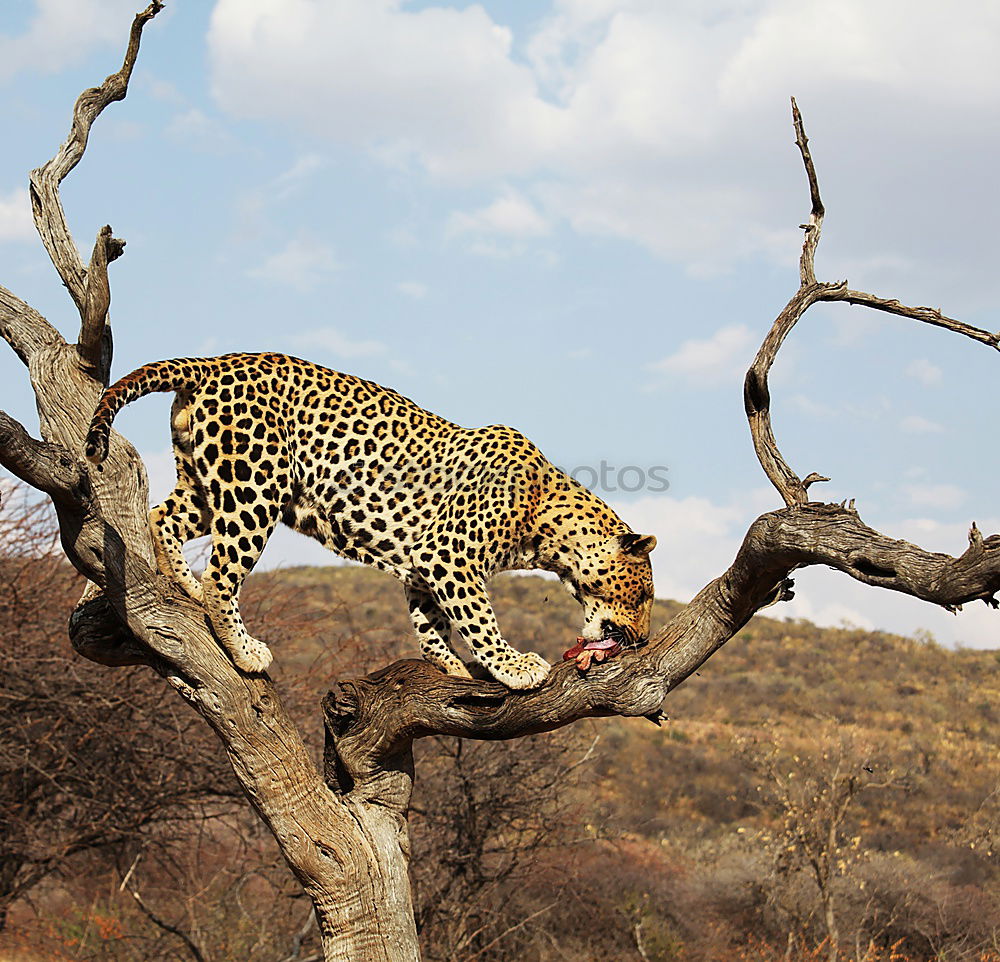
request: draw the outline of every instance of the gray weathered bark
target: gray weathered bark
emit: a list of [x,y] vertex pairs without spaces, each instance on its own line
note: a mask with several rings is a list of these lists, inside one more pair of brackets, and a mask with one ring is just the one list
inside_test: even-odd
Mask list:
[[31,197],[38,232],[81,317],[77,343],[70,344],[39,313],[0,287],[0,333],[27,366],[37,400],[43,441],[31,438],[21,425],[0,411],[0,464],[51,498],[57,509],[66,555],[95,587],[87,592],[71,618],[70,637],[79,654],[107,666],[149,664],[189,701],[218,735],[250,803],[275,836],[290,866],[315,906],[326,960],[404,962],[420,958],[405,867],[408,849],[405,817],[413,777],[412,740],[435,732],[491,740],[557,728],[584,717],[617,715],[659,718],[663,699],[742,627],[760,607],[790,595],[788,576],[796,567],[825,563],[873,586],[902,591],[948,608],[976,598],[992,603],[1000,581],[1000,537],[983,538],[973,526],[968,550],[957,559],[885,537],[864,525],[852,507],[808,503],[804,490],[814,477],[801,481],[782,459],[770,428],[767,372],[784,337],[808,306],[818,300],[849,300],[947,327],[997,347],[997,337],[921,308],[912,309],[837,285],[817,284],[812,265],[822,219],[822,204],[797,109],[794,120],[813,195],[813,214],[803,249],[800,289],[775,323],[746,379],[746,406],[759,458],[787,506],[753,522],[731,567],[709,585],[643,648],[580,674],[571,663],[557,666],[539,690],[515,693],[494,682],[445,677],[423,661],[400,661],[363,679],[343,683],[326,699],[327,747],[324,775],[317,772],[269,677],[241,675],[212,637],[203,610],[156,569],[147,527],[147,480],[141,460],[127,440],[113,434],[110,457],[99,470],[81,459],[82,442],[111,364],[108,266],[125,248],[108,227],[100,229],[90,265],[82,265],[59,202],[59,185],[83,154],[92,124],[110,102],[125,98],[143,27],[162,8],[156,0],[134,20],[123,68],[99,86],[80,95],[69,137],[54,159],[31,174]]
[[80,456],[84,436],[110,369],[110,330],[106,320],[110,297],[106,268],[124,247],[103,227],[90,266],[82,267],[59,201],[58,184],[81,158],[92,123],[108,103],[124,98],[144,26],[161,8],[155,2],[135,18],[123,68],[78,100],[69,138],[54,159],[32,174],[32,202],[39,233],[81,316],[78,342],[70,345],[43,317],[8,291],[0,288],[0,332],[27,366],[37,400],[43,441],[34,440],[15,420],[0,412],[0,460],[8,470],[52,497],[58,513],[64,547],[71,562],[101,590],[88,593],[73,615],[69,633],[78,652],[105,665],[148,664],[166,678],[201,714],[219,736],[250,803],[276,837],[292,869],[315,905],[326,960],[410,961],[419,958],[406,873],[405,808],[332,791],[313,764],[271,681],[265,676],[246,677],[236,670],[206,627],[205,613],[156,570],[147,526],[148,496],[145,470],[135,450],[119,436],[113,440],[110,457],[100,470],[87,469]]

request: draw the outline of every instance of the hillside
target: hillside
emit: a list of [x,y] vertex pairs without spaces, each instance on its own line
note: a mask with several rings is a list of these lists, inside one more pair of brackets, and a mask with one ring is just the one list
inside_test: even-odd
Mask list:
[[[627,781],[626,769],[614,764],[621,748],[638,754],[653,771],[686,770],[692,755],[724,755],[722,740],[764,731],[791,743],[811,735],[826,721],[882,746],[897,759],[916,760],[934,787],[934,810],[939,816],[952,809],[948,825],[980,803],[1000,778],[996,747],[1000,742],[1000,650],[945,649],[933,642],[852,628],[820,628],[806,621],[758,616],[665,702],[669,722],[660,731],[643,720],[601,721],[602,736],[616,747],[605,762],[617,782]],[[361,638],[352,651],[358,674],[380,667],[388,657],[417,657],[400,586],[392,579],[374,570],[352,567],[292,568],[259,580],[280,582],[295,591],[302,611],[330,627],[312,640],[316,646]],[[579,626],[579,607],[557,581],[534,575],[505,575],[493,580],[490,593],[505,635],[517,648],[538,650],[553,662],[572,644]],[[928,785],[907,794],[917,811],[906,819],[910,831],[941,832],[924,804]],[[656,600],[653,628],[668,621],[681,606],[675,602]],[[722,827],[736,815],[720,809],[705,823]],[[309,660],[319,653],[307,644],[296,651],[296,658]],[[719,796],[700,780],[699,794],[720,804]],[[659,813],[656,819],[675,818],[677,813]]]
[[[859,792],[844,826],[856,840],[841,879],[853,888],[842,909],[846,920],[880,912],[889,930],[905,937],[908,923],[924,928],[924,951],[974,933],[965,913],[985,924],[1000,923],[1000,863],[993,846],[1000,843],[1000,651],[948,650],[931,641],[850,628],[822,629],[804,621],[758,616],[665,702],[668,721],[660,730],[644,720],[609,719],[578,724],[599,746],[583,797],[589,823],[606,836],[629,840],[676,870],[682,864],[690,874],[736,873],[732,895],[767,901],[772,893],[753,893],[761,872],[773,873],[774,849],[788,814],[775,775],[820,785],[836,768],[855,769],[873,785]],[[358,671],[367,671],[396,654],[414,655],[401,591],[392,580],[368,569],[348,568],[291,569],[274,576],[297,591],[304,607],[317,612],[342,611],[345,634],[363,633],[373,647],[357,649]],[[558,659],[578,631],[578,606],[556,581],[533,575],[505,575],[496,579],[490,589],[504,634],[516,647],[537,649],[551,660]],[[681,605],[658,600],[653,625],[665,623]],[[810,897],[800,892],[782,896],[793,901]],[[807,927],[822,936],[814,917]]]
[[[1000,651],[947,650],[932,642],[852,629],[821,629],[805,622],[759,616],[665,702],[669,719],[660,729],[643,719],[590,719],[553,734],[496,745],[430,738],[419,744],[411,826],[416,911],[427,961],[533,962],[629,960],[699,962],[825,959],[826,903],[835,909],[843,960],[996,962],[1000,933],[1000,715]],[[22,948],[14,960],[83,959],[135,962],[188,957],[176,934],[155,925],[121,892],[122,877],[141,852],[143,893],[161,920],[192,935],[206,959],[274,961],[311,944],[285,867],[270,840],[239,806],[194,810],[169,828],[75,857],[12,909],[7,941]],[[318,702],[333,683],[416,654],[401,589],[391,578],[363,567],[294,568],[253,577],[242,600],[247,622],[275,647],[275,677],[318,756],[322,746]],[[578,606],[556,581],[537,576],[506,575],[490,586],[501,625],[510,643],[557,660],[578,631]],[[119,674],[154,699],[162,696],[162,683],[141,672]],[[66,612],[52,610],[57,657],[72,658],[60,636]],[[657,601],[653,627],[667,621],[680,605]],[[66,591],[66,611],[79,589],[73,584]],[[241,892],[238,907],[227,896],[234,886]],[[102,669],[86,670],[99,686]],[[217,751],[207,737],[201,753]]]

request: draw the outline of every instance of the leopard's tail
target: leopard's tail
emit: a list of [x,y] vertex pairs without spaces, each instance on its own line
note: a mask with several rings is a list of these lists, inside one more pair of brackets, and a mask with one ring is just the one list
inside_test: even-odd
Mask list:
[[107,458],[111,426],[114,418],[120,409],[130,402],[152,393],[194,389],[203,379],[211,365],[219,363],[217,358],[179,358],[146,364],[125,376],[106,389],[98,404],[86,438],[84,452],[87,459],[98,465]]

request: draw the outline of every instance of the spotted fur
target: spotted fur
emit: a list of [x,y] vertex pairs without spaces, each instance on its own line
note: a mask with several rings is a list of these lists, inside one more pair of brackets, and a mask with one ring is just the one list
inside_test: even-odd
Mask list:
[[[501,570],[542,568],[558,573],[584,608],[583,636],[593,640],[614,632],[634,642],[647,636],[653,595],[649,553],[656,539],[634,534],[604,502],[550,464],[530,441],[506,425],[467,430],[421,408],[393,390],[292,357],[269,353],[169,360],[145,365],[106,389],[86,439],[86,458],[98,464],[106,457],[112,420],[123,405],[152,392],[177,392],[170,417],[178,480],[172,493],[149,514],[159,568],[205,606],[218,639],[243,671],[261,671],[272,661],[268,646],[247,634],[237,604],[239,591],[279,520],[316,539],[340,555],[393,573],[404,585],[413,626],[425,658],[446,673],[469,676],[449,642],[455,628],[480,663],[497,679],[512,688],[537,687],[550,668],[538,654],[517,652],[503,640],[485,588],[490,577]],[[181,550],[187,540],[211,533],[212,553],[202,579],[195,578]]]

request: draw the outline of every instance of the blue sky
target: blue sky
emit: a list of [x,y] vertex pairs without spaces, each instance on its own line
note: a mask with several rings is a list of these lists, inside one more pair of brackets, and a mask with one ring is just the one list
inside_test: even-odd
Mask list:
[[[910,304],[928,304],[983,328],[1000,329],[995,168],[1000,80],[1000,9],[981,2],[757,0],[566,0],[472,4],[371,0],[175,0],[147,29],[129,96],[98,121],[85,160],[64,185],[63,200],[80,246],[89,251],[97,227],[108,222],[129,246],[112,270],[117,375],[160,357],[275,348],[373,378],[464,425],[504,422],[520,428],[562,467],[668,468],[670,491],[601,491],[634,528],[655,532],[658,594],[685,599],[727,565],[753,517],[780,504],[754,459],[741,403],[742,374],[769,325],[797,285],[796,259],[809,201],[789,122],[788,95],[795,94],[803,110],[828,210],[817,273]],[[801,475],[817,470],[834,480],[813,492],[832,501],[854,496],[864,520],[891,535],[960,554],[970,520],[996,532],[996,355],[981,346],[917,324],[841,306],[813,310],[791,337],[773,374],[774,424],[784,453]],[[32,232],[25,189],[27,171],[50,157],[64,136],[76,94],[118,67],[134,4],[112,0],[12,0],[0,12],[0,120],[6,133],[0,163],[0,281],[72,334],[73,309]],[[800,572],[797,600],[776,613],[902,631],[929,630],[941,641],[996,648],[1000,619],[980,605],[956,617],[825,572]],[[156,494],[170,486],[167,398],[147,398],[117,421],[146,457]],[[34,424],[23,372],[11,356],[0,355],[3,408]],[[327,561],[322,549],[288,532],[268,546],[267,564]]]

